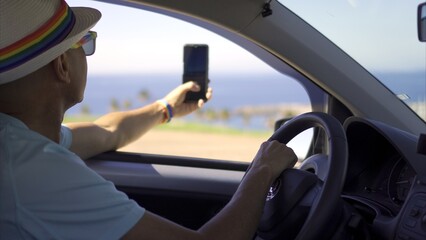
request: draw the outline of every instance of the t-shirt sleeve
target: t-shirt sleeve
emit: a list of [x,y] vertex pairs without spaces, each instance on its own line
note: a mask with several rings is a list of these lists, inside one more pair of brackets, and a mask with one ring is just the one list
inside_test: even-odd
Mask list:
[[64,125],[61,126],[60,135],[60,140],[59,144],[64,147],[68,149],[70,149],[72,142],[72,133],[71,129]]
[[85,163],[74,154],[56,144],[50,144],[44,147],[43,157],[32,156],[39,161],[24,162],[15,172],[16,187],[19,217],[20,224],[25,233],[31,233],[30,238],[43,239],[118,239],[130,230],[144,214],[145,210],[134,201],[129,199],[127,195],[117,190],[112,182],[106,180],[85,165]]

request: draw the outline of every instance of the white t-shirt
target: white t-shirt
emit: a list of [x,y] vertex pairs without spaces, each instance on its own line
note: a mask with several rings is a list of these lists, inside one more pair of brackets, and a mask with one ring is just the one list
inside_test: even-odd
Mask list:
[[19,120],[4,114],[0,113],[0,240],[19,239],[118,239],[134,226],[143,215],[145,210],[123,193],[117,190],[112,183],[104,179],[91,169],[76,155],[68,150],[72,140],[71,130],[62,126],[60,145],[31,130]]

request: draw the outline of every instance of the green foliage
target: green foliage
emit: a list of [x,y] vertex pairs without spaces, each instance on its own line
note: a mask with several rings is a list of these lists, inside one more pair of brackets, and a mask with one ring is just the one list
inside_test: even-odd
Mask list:
[[126,110],[130,110],[131,109],[133,105],[131,100],[125,100],[123,103],[123,108]]
[[83,104],[81,107],[80,111],[82,115],[90,115],[91,113],[90,107],[86,104]]
[[113,112],[118,111],[120,110],[120,106],[119,102],[116,98],[112,98],[110,101],[110,110]]
[[63,122],[63,123],[80,122],[91,122],[98,118],[98,116],[92,115],[88,114],[90,115],[77,114],[79,115],[65,115]]
[[272,129],[271,131],[261,130],[263,131],[257,130],[245,130],[233,128],[225,126],[217,125],[213,125],[202,123],[183,121],[179,121],[173,120],[173,122],[166,124],[158,125],[155,129],[164,130],[178,131],[189,132],[201,132],[206,133],[225,134],[238,135],[257,136],[261,136],[266,138],[272,134]]
[[143,103],[148,101],[149,99],[150,101],[151,95],[148,89],[143,89],[140,91],[139,92],[138,96],[140,101]]

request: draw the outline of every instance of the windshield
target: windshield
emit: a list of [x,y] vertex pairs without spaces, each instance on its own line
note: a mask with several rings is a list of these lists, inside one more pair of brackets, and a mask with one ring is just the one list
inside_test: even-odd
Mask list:
[[312,0],[299,1],[295,0],[278,0],[285,6],[315,28],[358,62],[403,101],[424,120],[426,120],[426,43],[418,41],[417,24],[417,7],[423,1],[415,0],[349,0],[345,1],[337,0],[322,1]]

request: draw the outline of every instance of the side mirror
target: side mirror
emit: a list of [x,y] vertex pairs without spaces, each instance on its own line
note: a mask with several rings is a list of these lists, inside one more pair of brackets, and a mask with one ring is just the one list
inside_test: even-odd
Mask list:
[[419,41],[424,42],[426,42],[426,3],[423,3],[418,6],[418,16],[417,20],[418,24],[418,35]]
[[289,118],[285,118],[277,120],[274,125],[274,131],[278,130],[284,123],[292,119],[291,117]]

